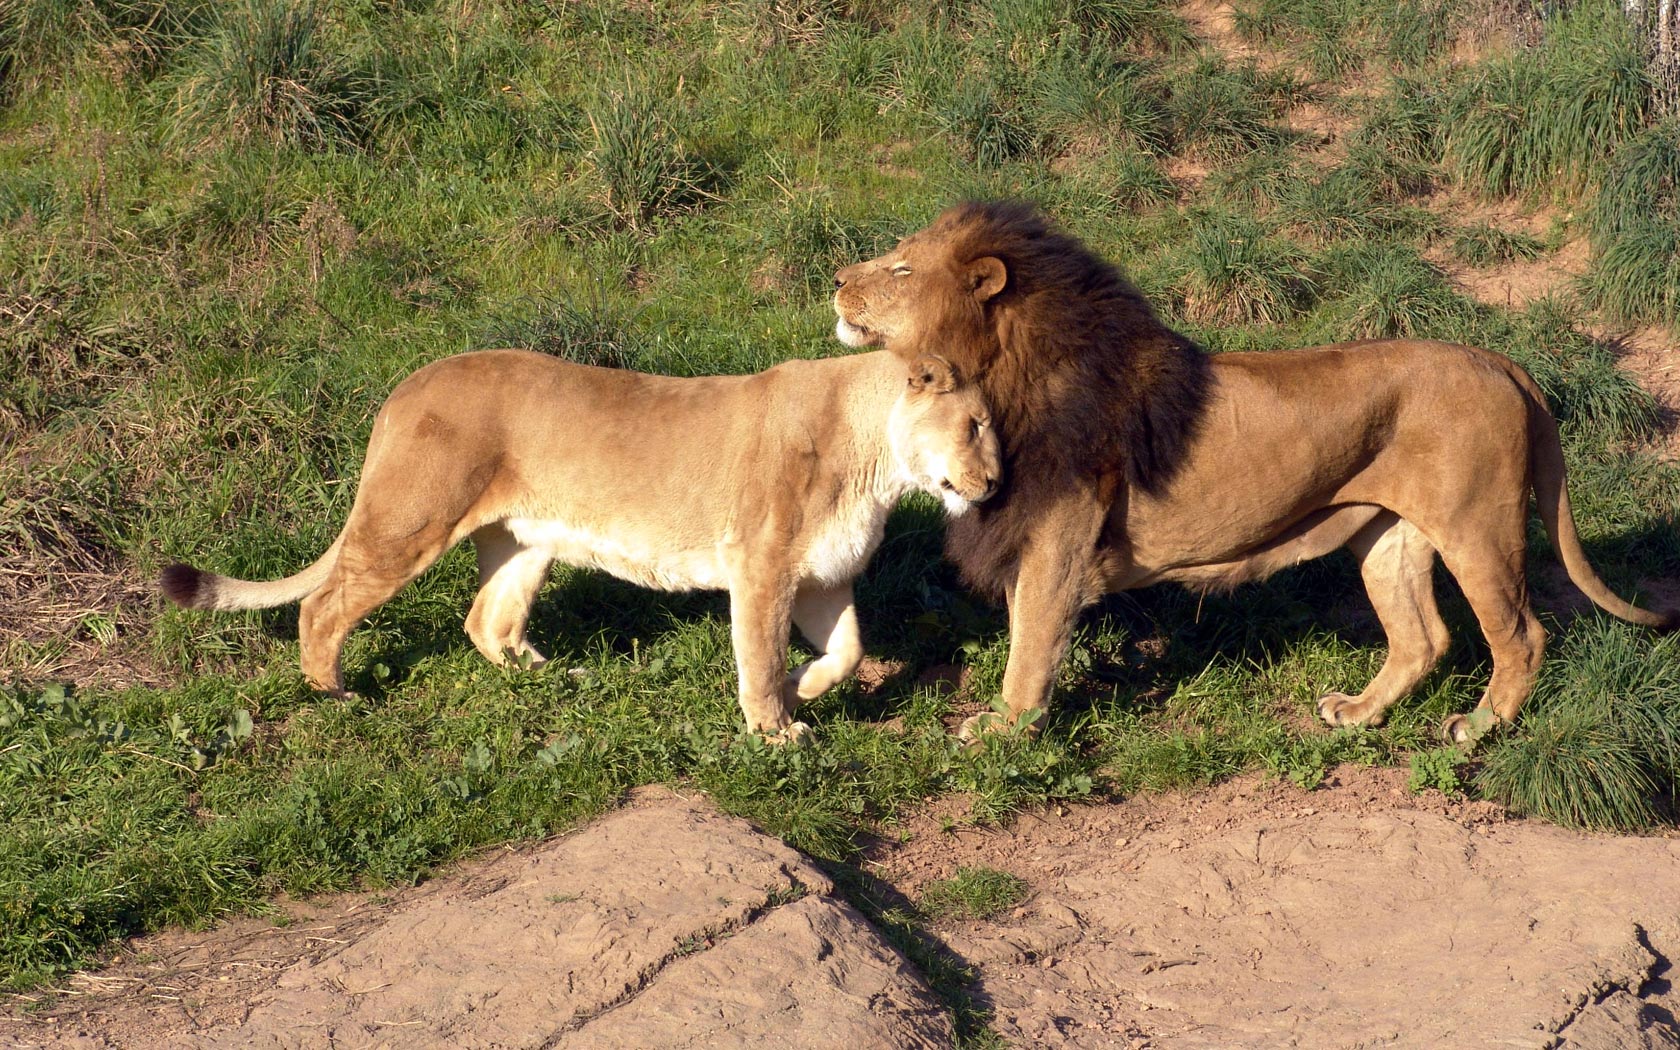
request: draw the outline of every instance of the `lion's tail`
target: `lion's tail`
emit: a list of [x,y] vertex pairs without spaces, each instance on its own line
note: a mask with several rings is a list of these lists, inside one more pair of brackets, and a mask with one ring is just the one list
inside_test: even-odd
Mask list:
[[1528,405],[1530,464],[1538,512],[1568,577],[1581,592],[1602,609],[1629,622],[1665,630],[1680,627],[1680,611],[1658,612],[1637,608],[1611,591],[1598,576],[1589,561],[1578,536],[1566,487],[1566,472],[1558,425],[1548,408],[1543,394],[1526,371],[1512,363],[1511,372],[1525,394]]
[[301,600],[321,586],[336,562],[343,540],[342,534],[317,561],[294,575],[274,581],[246,581],[203,571],[181,563],[168,565],[162,571],[159,582],[162,593],[170,600],[186,608],[221,611],[268,608]]

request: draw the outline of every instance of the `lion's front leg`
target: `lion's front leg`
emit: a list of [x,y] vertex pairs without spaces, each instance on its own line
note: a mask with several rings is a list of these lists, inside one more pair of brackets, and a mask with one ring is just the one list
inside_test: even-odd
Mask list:
[[731,557],[730,576],[731,633],[738,674],[739,700],[749,731],[791,739],[804,732],[806,727],[792,722],[791,709],[784,703],[782,687],[795,588],[784,572],[764,569],[761,563],[772,559],[741,556]]
[[[1007,590],[1010,643],[1002,690],[1005,713],[983,712],[964,721],[958,736],[968,740],[976,740],[981,733],[1019,724],[1030,712],[1047,710],[1059,667],[1067,649],[1080,610],[1102,594],[1096,569],[1098,545],[1107,505],[1097,500],[1083,498],[1063,504],[1041,520],[1021,552],[1015,578]],[[1037,733],[1036,719],[1028,729]]]

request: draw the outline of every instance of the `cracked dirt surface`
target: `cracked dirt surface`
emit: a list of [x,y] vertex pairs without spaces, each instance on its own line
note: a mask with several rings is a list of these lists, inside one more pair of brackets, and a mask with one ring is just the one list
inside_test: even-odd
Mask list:
[[[1339,767],[1317,791],[1252,774],[1203,790],[1022,814],[1008,829],[963,825],[961,799],[935,802],[867,851],[868,872],[911,901],[960,866],[990,866],[1024,878],[1030,893],[1018,908],[989,920],[946,922],[931,934],[976,974],[968,993],[1009,1045],[1023,1047],[1494,1047],[1680,1050],[1671,962],[1680,948],[1680,837],[1593,836],[1506,817],[1496,805],[1407,792],[1402,770]],[[33,1005],[14,998],[0,1020],[0,1046],[21,1048],[584,1047],[951,1047],[952,1021],[920,976],[803,856],[700,800],[648,788],[596,823],[540,845],[463,863],[416,889],[287,905],[291,925],[244,918],[202,934],[166,933],[133,942],[125,960]]]

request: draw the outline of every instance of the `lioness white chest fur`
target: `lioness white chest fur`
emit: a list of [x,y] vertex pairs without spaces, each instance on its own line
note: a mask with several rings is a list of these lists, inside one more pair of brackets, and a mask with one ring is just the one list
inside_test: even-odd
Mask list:
[[[788,731],[794,707],[850,675],[862,657],[851,585],[880,541],[886,516],[901,496],[917,487],[940,495],[953,514],[991,495],[999,485],[1000,453],[983,399],[941,357],[923,357],[906,370],[901,359],[884,352],[818,361],[791,361],[751,376],[674,378],[580,365],[520,349],[461,354],[423,367],[398,386],[377,415],[354,505],[341,535],[315,564],[284,580],[251,583],[172,564],[162,573],[162,592],[182,606],[204,609],[263,608],[301,599],[299,631],[303,673],[317,689],[342,694],[341,649],[350,629],[462,539],[471,536],[477,551],[481,586],[465,624],[474,645],[490,660],[544,660],[525,637],[531,605],[553,561],[598,568],[651,588],[729,590],[740,703],[751,731]],[[783,677],[790,621],[819,649],[820,657]]]

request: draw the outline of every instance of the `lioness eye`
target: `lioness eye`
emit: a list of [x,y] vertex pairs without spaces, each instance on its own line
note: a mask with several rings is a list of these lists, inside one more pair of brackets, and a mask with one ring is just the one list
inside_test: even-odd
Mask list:
[[903,264],[898,264],[892,268],[892,275],[901,277],[908,275],[912,272],[911,268],[907,265]]

